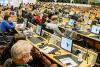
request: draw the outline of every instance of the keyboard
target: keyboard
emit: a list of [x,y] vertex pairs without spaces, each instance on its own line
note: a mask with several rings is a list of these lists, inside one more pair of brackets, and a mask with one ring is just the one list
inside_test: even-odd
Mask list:
[[5,41],[6,39],[8,43],[9,42],[12,40],[13,40],[14,37],[12,36],[8,36],[6,37],[0,36],[0,42],[7,42]]
[[40,43],[43,41],[44,41],[44,39],[40,37],[31,37],[33,38],[28,38],[31,42],[35,44]]
[[85,35],[89,35],[90,33],[90,32],[78,31],[77,32]]
[[59,50],[61,49],[51,44],[47,45],[49,44],[45,44],[43,45],[39,45],[39,48],[42,49],[48,46],[49,47],[55,48],[49,52],[49,54],[53,54]]
[[74,55],[68,54],[66,55],[64,55],[54,56],[54,58],[62,63],[61,60],[62,59],[66,58],[70,58],[76,63],[79,65],[81,65],[79,64],[83,61],[79,62],[81,61],[78,61],[78,58],[73,56]]

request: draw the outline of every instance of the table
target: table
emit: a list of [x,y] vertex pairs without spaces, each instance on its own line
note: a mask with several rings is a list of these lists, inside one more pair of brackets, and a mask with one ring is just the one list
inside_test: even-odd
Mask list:
[[[64,67],[66,66],[54,58],[55,55],[53,54],[48,54],[43,52],[43,54],[49,58],[62,67]],[[34,45],[33,46],[41,51],[41,49],[37,46],[40,45],[42,44],[40,43],[48,43],[48,40],[46,38],[45,41],[42,42],[37,44],[34,44],[30,41],[30,40],[26,39],[32,44]],[[55,46],[60,48],[60,50],[59,50],[61,54],[62,55],[66,54],[70,54],[76,57],[78,56],[76,56],[71,53],[64,50],[58,46],[55,45]],[[80,67],[88,67],[92,64],[90,63],[86,64],[88,63],[84,60],[83,61],[79,66]],[[88,51],[92,53],[91,56],[91,58],[95,58],[94,57],[93,55],[97,56],[98,55],[91,51]],[[74,47],[80,48],[86,51],[87,50],[74,44]],[[40,36],[36,34],[37,35],[33,35],[33,37],[40,37],[42,36]],[[45,32],[49,34],[51,33],[44,31]],[[19,31],[19,33],[20,33],[20,32]],[[44,37],[42,37],[42,38],[43,38]],[[56,54],[56,56],[57,56],[57,55]]]

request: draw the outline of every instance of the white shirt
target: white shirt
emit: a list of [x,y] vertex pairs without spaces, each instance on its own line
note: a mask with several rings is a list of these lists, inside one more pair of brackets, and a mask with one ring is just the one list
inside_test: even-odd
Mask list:
[[47,23],[46,26],[46,28],[51,29],[55,29],[59,27],[55,24],[51,23]]
[[54,31],[54,34],[59,34],[63,36],[65,35],[59,30],[59,29],[57,24],[49,23],[47,23],[46,26],[47,29],[50,29]]

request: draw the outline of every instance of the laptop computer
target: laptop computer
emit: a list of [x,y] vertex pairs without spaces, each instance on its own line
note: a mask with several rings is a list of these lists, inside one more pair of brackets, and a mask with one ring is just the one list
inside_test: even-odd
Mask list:
[[93,25],[91,29],[91,32],[95,34],[100,34],[100,26],[94,25]]
[[100,26],[93,25],[91,29],[91,32],[96,35],[93,36],[90,36],[90,37],[98,39],[100,39]]
[[40,43],[44,41],[44,39],[40,37],[30,37],[32,38],[28,38],[31,42],[35,44]]
[[65,28],[69,28],[75,24],[76,20],[72,19],[70,19],[65,27]]
[[[36,43],[40,43],[45,40],[41,37],[31,37],[32,38],[27,38],[31,41],[33,42],[31,43],[38,44]],[[37,25],[36,28],[35,33],[39,35],[40,36],[41,36],[42,32],[42,26],[41,25]]]
[[42,26],[41,25],[37,25],[36,28],[35,33],[41,36],[42,32]]
[[61,41],[60,47],[64,49],[65,50],[69,51],[70,53],[72,50],[73,44],[73,40],[68,38],[63,37],[62,36]]
[[76,21],[74,19],[70,19],[68,23],[69,26],[73,26]]
[[[58,60],[62,63],[69,67],[77,67],[81,62],[78,61],[78,58],[70,54],[66,54],[64,55],[54,56],[54,58]],[[61,43],[60,47],[69,52],[72,52],[73,42],[73,40],[68,38],[62,37],[61,42]]]

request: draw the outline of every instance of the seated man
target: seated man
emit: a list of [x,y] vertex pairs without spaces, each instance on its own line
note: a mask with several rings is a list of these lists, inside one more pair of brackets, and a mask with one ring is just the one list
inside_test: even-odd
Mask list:
[[50,23],[46,23],[46,28],[49,29],[53,30],[54,32],[54,34],[62,36],[64,36],[64,34],[60,31],[58,25],[57,24],[58,20],[57,22],[58,16],[54,15],[51,17],[51,22]]
[[[57,65],[55,64],[51,64],[51,63],[47,58],[42,55],[41,54],[39,51],[35,50],[35,48],[33,48],[32,43],[31,45],[28,41],[24,40],[18,40],[20,41],[16,41],[18,42],[14,44],[11,49],[11,54],[12,58],[7,59],[4,64],[3,67],[36,67],[39,65],[35,66],[37,65],[33,63],[31,64],[29,64],[27,63],[31,61],[29,60],[33,60],[33,62],[35,62],[37,61],[34,61],[34,57],[32,57],[31,52],[32,50],[32,54],[36,55],[37,57],[38,55],[40,60],[38,62],[42,61],[41,62],[46,66],[49,67],[57,67]],[[45,67],[43,66],[38,66],[41,67]]]

